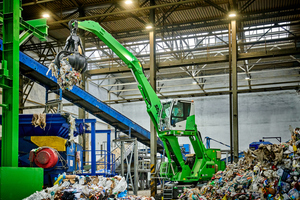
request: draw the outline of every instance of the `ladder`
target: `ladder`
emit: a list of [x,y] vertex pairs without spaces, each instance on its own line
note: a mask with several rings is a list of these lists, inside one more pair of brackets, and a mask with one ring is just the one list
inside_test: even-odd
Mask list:
[[171,184],[166,184],[164,189],[163,190],[163,199],[169,200],[167,199],[173,199],[173,190],[174,184],[170,183]]
[[[110,152],[115,155],[115,159],[114,159],[113,163],[115,163],[115,169],[120,166],[122,161],[121,160],[121,149],[118,147],[115,148]],[[125,152],[124,159],[131,153],[132,149],[132,147],[133,143],[126,143],[124,144],[125,148]],[[97,170],[99,170],[104,169],[104,165],[97,165]],[[96,162],[104,162],[105,158],[106,157],[102,157]]]
[[[62,89],[52,90],[48,90],[50,89],[46,88],[46,98],[45,113],[62,113],[63,108],[62,97]],[[49,94],[54,93],[57,92],[59,93],[58,98],[50,100],[49,99]]]

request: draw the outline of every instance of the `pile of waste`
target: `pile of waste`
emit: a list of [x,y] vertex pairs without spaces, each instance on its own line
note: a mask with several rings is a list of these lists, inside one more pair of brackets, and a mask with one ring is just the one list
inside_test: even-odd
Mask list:
[[156,200],[152,197],[138,196],[132,195],[130,196],[128,196],[120,199],[124,200]]
[[182,194],[177,197],[180,199],[196,200],[206,200],[206,198],[200,194],[200,192],[199,188],[195,188],[191,189],[187,188],[184,188],[184,190]]
[[85,176],[69,175],[63,174],[58,177],[53,187],[50,187],[38,192],[37,192],[22,200],[71,200],[75,199],[86,200],[106,200],[110,199],[123,200],[154,200],[154,197],[136,196],[127,196],[127,183],[124,177],[119,176],[111,177],[111,178],[100,176]]
[[66,90],[72,90],[73,86],[76,85],[80,85],[82,79],[80,71],[77,71],[72,68],[67,59],[68,58],[64,58],[60,61],[60,65],[59,67],[55,65],[54,61],[50,63],[49,69],[47,73],[47,76],[50,70],[52,71],[52,76],[55,76],[57,79],[57,81],[61,89]]
[[127,196],[127,190],[126,192],[127,185],[126,181],[124,177],[116,176],[112,178],[109,178],[101,176],[82,176],[70,175],[66,175],[61,180],[60,178],[56,181],[60,184],[55,184],[53,187],[47,188],[41,191],[37,192],[26,198],[23,200],[51,200],[80,199],[98,200],[111,198],[113,199],[117,198],[120,199]]
[[184,193],[179,197],[182,199],[220,199],[224,200],[235,199],[249,199],[253,200],[258,199],[283,200],[300,199],[300,128],[297,128],[292,131],[292,139],[286,143],[276,144],[260,145],[257,150],[244,152],[245,157],[239,160],[238,163],[229,164],[224,171],[217,172],[208,184],[198,189],[186,189]]

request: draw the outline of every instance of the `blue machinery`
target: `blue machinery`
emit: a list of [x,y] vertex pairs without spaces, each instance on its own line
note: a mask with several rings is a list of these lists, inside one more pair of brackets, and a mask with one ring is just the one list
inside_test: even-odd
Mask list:
[[[80,159],[82,162],[83,152],[84,152],[82,148],[79,144],[73,143],[69,146],[65,147],[65,139],[68,138],[70,125],[68,123],[67,117],[63,114],[46,114],[46,125],[45,129],[38,127],[34,127],[32,124],[32,114],[23,114],[19,116],[19,166],[30,166],[31,164],[29,160],[29,152],[35,148],[44,146],[44,144],[56,145],[60,154],[67,163],[58,162],[56,166],[44,170],[44,183],[47,185],[52,185],[55,177],[64,172],[68,172],[71,173],[77,170],[83,170],[83,164],[80,165],[76,164],[76,152],[80,152]],[[83,175],[94,175],[113,176],[115,175],[114,156],[110,151],[110,142],[111,130],[96,130],[95,125],[97,119],[75,119],[76,127],[74,132],[74,136],[80,135],[84,133],[91,133],[91,162],[89,162],[91,168],[89,172]],[[107,133],[107,151],[102,150],[101,153],[105,158],[103,162],[96,161],[96,134]],[[97,174],[97,165],[103,166],[103,172]],[[58,136],[58,140],[53,141],[46,141],[52,136]],[[86,124],[90,124],[91,130],[86,130]],[[2,117],[0,114],[0,124],[2,124]],[[57,144],[59,140],[63,140],[63,143]],[[66,150],[59,150],[60,149],[64,149]]]
[[[94,174],[101,175],[107,175],[107,172],[110,172],[110,174],[115,175],[114,173],[115,169],[113,161],[114,159],[114,155],[110,153],[111,145],[110,143],[111,139],[111,130],[95,130],[95,125],[96,119],[84,119],[82,120],[86,122],[87,120],[91,120],[95,121],[92,124],[91,131],[87,131],[84,133],[91,133],[91,173],[85,174],[86,175],[96,175]],[[100,151],[96,151],[95,146],[96,148],[96,133],[106,133],[107,135],[107,152],[106,161],[104,161],[104,163],[106,162],[107,164],[106,168],[104,168],[108,171],[103,170],[105,171],[102,173],[96,173],[96,167],[97,163],[96,158],[96,152],[98,152]],[[104,150],[100,150],[101,156]]]
[[[63,97],[67,100],[82,108],[85,108],[86,111],[94,115],[98,118],[102,120],[111,125],[117,129],[123,132],[131,132],[132,136],[137,138],[139,142],[140,142],[150,147],[150,132],[125,116],[120,113],[92,95],[76,86],[75,85],[71,91],[66,90],[62,91]],[[47,74],[48,68],[32,58],[21,52],[20,53],[20,72],[27,77],[35,81],[46,88],[46,89],[55,90],[59,93],[57,90],[58,85],[57,83],[57,79],[50,74],[52,73]],[[163,145],[161,140],[158,140],[157,143],[158,148],[158,152],[163,153]],[[4,41],[0,40],[0,50],[2,50],[3,42]]]
[[230,148],[230,146],[221,142],[209,137],[205,137],[204,140],[205,142],[206,140],[205,145],[205,146],[208,150],[210,147],[210,142],[211,140],[223,145]]

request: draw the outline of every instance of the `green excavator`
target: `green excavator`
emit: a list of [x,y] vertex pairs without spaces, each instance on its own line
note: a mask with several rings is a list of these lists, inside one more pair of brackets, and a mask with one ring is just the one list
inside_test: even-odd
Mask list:
[[[145,75],[140,61],[130,52],[117,41],[114,37],[101,27],[99,23],[92,21],[72,21],[73,26],[72,30],[79,28],[93,33],[109,47],[131,70],[138,84],[138,88],[146,104],[147,111],[154,125],[159,137],[162,141],[164,145],[165,151],[168,161],[161,164],[160,172],[160,176],[169,178],[170,181],[186,184],[193,184],[199,182],[210,180],[217,171],[225,169],[225,163],[220,160],[221,156],[220,149],[206,149],[204,145],[199,130],[198,132],[195,120],[194,101],[178,100],[176,99],[162,102],[152,88]],[[190,154],[185,160],[183,157],[180,145],[178,141],[179,137],[188,137],[192,145],[195,154]],[[73,63],[83,63],[81,68],[85,68],[84,62],[81,56],[77,56],[80,58],[80,62],[74,61],[74,55],[72,51],[67,52],[66,48],[64,51],[64,57],[69,56]],[[77,45],[69,44],[73,41],[67,41],[68,45],[73,47]],[[62,58],[57,57],[58,60]]]

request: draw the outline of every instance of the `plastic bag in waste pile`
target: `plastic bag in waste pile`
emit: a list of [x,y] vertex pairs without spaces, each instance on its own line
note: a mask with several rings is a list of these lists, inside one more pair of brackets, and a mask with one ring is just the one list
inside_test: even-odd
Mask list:
[[156,199],[152,197],[138,196],[133,195],[123,198],[120,199],[124,200],[154,200]]
[[196,191],[185,191],[185,194],[180,198],[199,199],[203,198],[210,199],[220,199],[224,200],[235,199],[249,199],[253,200],[258,199],[281,200],[300,199],[300,129],[296,128],[292,134],[292,140],[286,143],[267,145],[261,145],[257,150],[244,152],[245,157],[239,160],[238,163],[229,164],[224,171],[220,171],[216,173],[208,184],[202,187],[199,193]]
[[184,192],[179,196],[178,197],[179,199],[194,200],[208,200],[205,197],[200,194],[200,192],[199,188],[187,189],[189,188],[184,188]]
[[124,177],[117,176],[110,178],[99,176],[77,176],[74,178],[68,179],[64,179],[61,185],[54,185],[53,187],[47,188],[41,191],[37,192],[26,198],[23,200],[51,200],[80,199],[84,200],[85,199],[90,199],[90,200],[115,198],[117,199],[118,194],[122,194],[124,196],[127,186],[127,184]]
[[87,199],[92,200],[104,200],[108,199],[127,200],[154,200],[154,197],[134,196],[127,196],[127,184],[124,177],[117,176],[110,178],[105,177],[101,176],[83,176],[67,175],[60,185],[54,185],[53,187],[47,188],[39,192],[37,192],[26,198],[23,200],[69,200],[78,199],[83,200]]
[[79,85],[81,84],[82,76],[81,78],[81,73],[73,69],[65,57],[60,62],[60,67],[58,68],[59,67],[55,65],[54,61],[52,61],[49,67],[49,69],[46,75],[48,75],[49,71],[52,70],[52,76],[55,76],[57,79],[57,81],[61,89],[66,90],[72,90],[73,86],[78,84]]

